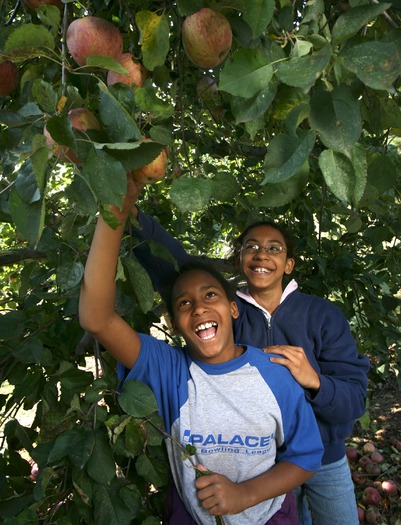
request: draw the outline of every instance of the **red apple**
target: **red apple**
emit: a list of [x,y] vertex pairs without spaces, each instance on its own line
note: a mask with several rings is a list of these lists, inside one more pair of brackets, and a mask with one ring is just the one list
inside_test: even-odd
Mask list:
[[223,62],[226,58],[231,48],[232,42],[232,32],[231,27],[226,17],[219,12],[210,8],[206,7],[185,18],[182,27],[182,41],[185,53],[189,59],[197,66],[203,68],[214,68]]
[[362,495],[362,500],[365,505],[370,505],[379,506],[381,499],[380,493],[374,488],[372,487],[366,487]]
[[66,37],[66,41],[68,49],[74,59],[79,66],[85,65],[88,57],[95,56],[104,56],[113,58],[118,61],[122,53],[123,43],[122,36],[117,27],[107,20],[93,16],[87,16],[83,18],[75,19],[68,27]]
[[381,486],[382,486],[383,491],[391,495],[396,495],[398,492],[398,488],[396,482],[393,480],[389,479],[382,482]]
[[367,465],[373,463],[369,456],[361,456],[358,461],[358,462],[361,466],[361,467],[365,469]]
[[379,523],[380,519],[380,514],[377,508],[373,507],[374,506],[370,506],[366,509],[365,514],[365,520],[368,525],[376,525]]
[[[70,110],[68,114],[69,118],[70,118],[73,129],[84,132],[89,129],[100,130],[100,125],[95,115],[85,108],[76,108]],[[57,157],[58,161],[65,162],[71,162],[79,165],[81,161],[75,153],[69,147],[57,144],[51,136],[45,126],[43,132],[47,140],[46,140],[48,147],[52,149],[55,156]]]
[[367,455],[369,455],[376,451],[376,448],[374,444],[370,442],[368,442],[364,444],[362,448],[362,454]]
[[0,63],[0,97],[8,96],[15,91],[18,85],[19,77],[18,69],[15,63],[9,60]]
[[109,71],[107,75],[107,85],[112,85],[116,83],[122,83],[128,85],[135,84],[134,89],[137,87],[142,87],[149,73],[143,65],[139,61],[135,60],[134,56],[130,53],[123,53],[118,61],[128,72],[127,75],[119,73],[113,71]]
[[363,522],[365,519],[365,510],[358,506],[358,520],[359,522]]
[[[133,179],[137,182],[143,184],[151,184],[156,182],[162,179],[166,173],[167,167],[170,151],[168,147],[165,147],[155,159],[151,162],[131,172]],[[148,142],[152,142],[150,138],[145,138],[141,141]]]
[[361,471],[352,471],[352,479],[355,485],[364,485],[366,482],[366,475]]
[[370,459],[375,463],[379,464],[383,462],[384,460],[384,458],[382,454],[376,450],[376,451],[374,452],[370,455]]
[[372,463],[366,465],[366,466],[365,470],[368,475],[374,476],[378,476],[381,474],[381,470],[380,466],[376,463],[372,462]]
[[64,5],[61,1],[62,0],[23,0],[23,1],[28,7],[32,9],[36,9],[41,6],[44,5],[53,5],[60,8]]
[[347,447],[346,448],[346,455],[349,461],[350,462],[354,462],[357,460],[358,456],[358,452],[356,448],[349,446]]

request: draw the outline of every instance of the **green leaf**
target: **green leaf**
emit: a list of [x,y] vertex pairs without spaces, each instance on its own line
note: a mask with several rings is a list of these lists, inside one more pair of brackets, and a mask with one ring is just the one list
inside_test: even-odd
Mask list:
[[273,66],[269,61],[269,56],[265,50],[259,48],[257,49],[241,49],[233,53],[230,58],[225,64],[223,69],[220,74],[219,89],[235,96],[239,96],[248,99],[252,97],[260,91],[268,87],[274,73]]
[[290,86],[302,88],[306,92],[314,85],[317,79],[323,71],[326,66],[329,62],[331,55],[330,45],[326,45],[322,49],[307,55],[293,58],[285,62],[278,63],[276,74],[280,81]]
[[168,261],[173,265],[176,270],[178,270],[178,265],[177,261],[168,249],[162,244],[158,242],[151,239],[146,241],[151,251],[152,255]]
[[198,11],[202,8],[207,6],[206,5],[205,0],[191,0],[191,2],[188,2],[188,0],[179,0],[175,3],[177,4],[178,11],[181,16],[188,16]]
[[26,319],[26,313],[21,310],[16,310],[14,311],[6,312],[0,316],[0,340],[9,340],[19,338],[23,332]]
[[139,475],[141,476],[156,487],[162,486],[167,484],[168,478],[168,474],[167,465],[162,464],[159,460],[142,454],[137,460],[135,464],[136,469]]
[[94,145],[96,149],[103,148],[115,158],[121,162],[127,171],[133,170],[141,167],[153,161],[160,153],[163,148],[163,145],[155,142],[148,142],[142,141],[142,142],[107,144],[96,144]]
[[227,172],[219,172],[213,177],[211,181],[212,187],[212,192],[213,198],[219,201],[223,202],[233,200],[241,192],[240,187],[237,180],[231,173]]
[[325,181],[332,192],[337,198],[346,203],[356,206],[362,197],[366,185],[367,175],[366,155],[363,147],[357,144],[353,147],[351,159],[347,157],[343,154],[329,150],[324,150],[319,157],[319,166],[323,174]]
[[359,103],[354,97],[348,86],[342,85],[331,91],[321,90],[316,92],[311,98],[310,103],[310,113],[309,118],[310,124],[319,134],[320,139],[326,147],[335,151],[349,151],[355,143],[359,140],[362,130],[362,121]]
[[15,190],[11,190],[9,200],[10,210],[13,221],[23,237],[27,240],[29,244],[35,247],[39,241],[43,230],[45,214],[45,204],[44,200],[37,201],[27,205]]
[[361,29],[362,29],[371,21],[386,10],[391,8],[391,3],[377,3],[379,4],[366,5],[354,7],[343,14],[336,20],[332,32],[332,37],[333,45],[337,45],[343,41],[353,36]]
[[87,159],[83,168],[83,172],[89,177],[90,186],[100,202],[107,204],[112,204],[121,207],[125,195],[127,190],[127,178],[126,171],[121,163],[105,152],[101,150],[91,150],[88,155]]
[[63,367],[63,363],[60,367],[58,374],[61,384],[62,389],[69,390],[79,391],[80,389],[84,390],[91,382],[93,378],[92,373],[88,371],[80,369],[72,365],[72,363],[68,363],[66,367]]
[[251,208],[271,208],[283,206],[290,203],[290,202],[298,197],[305,188],[309,178],[309,165],[307,162],[298,172],[289,179],[281,183],[266,183],[263,188],[263,193],[259,194],[255,197],[249,197],[248,201]]
[[40,364],[43,366],[49,366],[52,362],[52,356],[48,349],[44,347],[42,341],[37,338],[31,338],[23,344],[18,346],[13,352],[13,354],[17,361],[27,364],[35,363]]
[[128,380],[123,384],[123,389],[118,398],[119,404],[124,411],[135,418],[144,418],[151,415],[158,410],[157,403],[152,390],[148,386],[141,382],[133,380]]
[[84,271],[84,267],[82,263],[78,261],[75,262],[71,261],[63,261],[57,269],[57,283],[63,293],[67,292],[78,285],[79,285],[83,277]]
[[245,122],[250,122],[263,115],[270,106],[276,95],[278,83],[274,76],[268,86],[264,88],[253,97],[248,99],[245,99],[241,97],[233,97],[231,101],[231,109],[235,118],[236,123]]
[[99,56],[91,55],[93,56],[87,57],[85,65],[91,67],[101,68],[123,74],[128,74],[127,70],[116,60],[111,57],[103,56]]
[[61,21],[61,12],[60,8],[54,5],[42,5],[35,9],[36,14],[43,25],[52,27],[53,33],[57,33],[59,29]]
[[169,193],[172,200],[182,212],[190,211],[193,212],[198,211],[206,207],[212,196],[213,187],[210,180],[198,179],[191,177],[186,177],[182,177],[174,180]]
[[31,159],[29,159],[23,163],[18,173],[15,183],[15,187],[19,195],[24,201],[28,205],[35,202],[39,201],[41,198],[37,183],[36,178],[33,172],[32,166]]
[[164,65],[170,47],[169,42],[169,22],[167,17],[163,15],[160,16],[150,11],[143,10],[137,13],[135,19],[141,33],[141,48],[143,56],[143,63],[146,69],[153,71],[155,67]]
[[44,48],[54,49],[55,45],[55,41],[53,35],[44,26],[30,23],[25,23],[13,31],[6,41],[4,48],[5,51],[11,51],[22,48],[31,48],[46,47]]
[[71,461],[77,468],[81,469],[85,466],[92,454],[95,443],[95,434],[92,430],[88,430],[87,428],[81,426],[75,428],[69,433],[70,439],[68,449],[68,454]]
[[264,32],[271,21],[274,13],[275,5],[275,0],[254,0],[251,2],[247,2],[243,16],[244,19],[252,29],[252,35],[255,40],[260,34]]
[[142,428],[141,421],[132,420],[128,422],[128,423],[125,429],[125,438],[126,448],[132,458],[140,454],[144,449],[145,442],[146,440],[144,432]]
[[116,475],[116,467],[111,448],[103,436],[99,432],[95,432],[95,441],[92,453],[87,463],[87,472],[92,479],[101,485],[108,485]]
[[44,135],[38,135],[33,136],[32,144],[32,148],[33,152],[31,156],[31,160],[33,172],[35,177],[37,186],[39,190],[40,195],[43,195],[45,190],[46,184],[46,174],[47,162],[49,155],[49,150],[46,144],[46,140]]
[[93,510],[94,522],[97,525],[130,525],[135,517],[135,513],[133,513],[133,509],[128,507],[120,496],[119,492],[123,485],[122,480],[114,479],[110,486],[95,485],[93,492]]
[[155,88],[151,83],[145,82],[144,86],[136,89],[135,94],[135,101],[139,108],[144,112],[151,112],[153,119],[162,119],[164,120],[169,118],[173,115],[175,110],[173,105],[170,102],[162,100],[157,96]]
[[46,124],[46,128],[50,134],[57,144],[61,145],[65,145],[71,148],[75,151],[76,149],[76,145],[75,136],[72,128],[72,124],[70,118],[66,115],[62,116],[56,116],[49,119]]
[[271,183],[278,183],[286,181],[304,167],[307,162],[315,142],[315,135],[313,131],[309,131],[301,136],[301,138],[291,135],[277,135],[270,141],[265,158],[264,170],[265,178],[262,184]]
[[128,278],[130,282],[136,298],[143,313],[149,312],[153,306],[154,302],[154,291],[152,283],[148,273],[133,255],[130,255],[121,260],[128,274]]
[[391,42],[384,42],[372,41],[353,46],[346,51],[342,56],[342,62],[344,67],[355,73],[362,82],[373,89],[382,90],[386,90],[390,92],[396,92],[393,84],[397,78],[401,73],[401,61],[397,46]]
[[107,130],[110,137],[117,142],[128,142],[132,140],[138,140],[142,136],[134,118],[130,115],[120,102],[116,99],[102,82],[99,82],[100,97],[99,108],[99,114],[102,121]]
[[55,113],[57,109],[58,97],[57,93],[51,84],[41,79],[37,79],[33,82],[32,89],[32,94],[35,101],[44,112],[51,113]]

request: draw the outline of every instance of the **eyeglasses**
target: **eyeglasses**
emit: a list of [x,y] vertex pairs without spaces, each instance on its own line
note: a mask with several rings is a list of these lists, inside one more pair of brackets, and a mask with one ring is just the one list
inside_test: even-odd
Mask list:
[[264,249],[267,254],[269,255],[273,255],[273,256],[281,254],[283,252],[287,252],[287,249],[280,245],[273,245],[275,244],[264,246],[259,246],[258,244],[246,243],[241,246],[241,251],[242,251],[248,254],[254,254],[258,253],[260,249]]

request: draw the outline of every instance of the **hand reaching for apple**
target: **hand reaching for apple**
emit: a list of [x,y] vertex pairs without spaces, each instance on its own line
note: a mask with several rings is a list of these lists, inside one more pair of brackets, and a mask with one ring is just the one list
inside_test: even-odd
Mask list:
[[123,201],[121,209],[114,205],[110,205],[110,210],[117,219],[121,224],[125,224],[126,221],[130,213],[136,218],[138,214],[138,211],[135,204],[140,194],[144,187],[144,184],[135,181],[130,173],[127,173],[127,191]]

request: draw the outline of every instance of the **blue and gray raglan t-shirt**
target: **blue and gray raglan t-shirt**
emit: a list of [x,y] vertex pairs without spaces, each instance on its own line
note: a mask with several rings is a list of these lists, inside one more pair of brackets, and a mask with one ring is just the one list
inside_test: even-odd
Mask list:
[[[285,461],[293,463],[308,471],[319,470],[323,449],[315,417],[302,389],[285,367],[270,362],[269,356],[258,349],[247,346],[241,356],[222,364],[210,364],[193,360],[185,349],[170,346],[150,336],[141,334],[141,350],[135,366],[129,371],[119,367],[119,375],[122,380],[134,379],[146,383],[154,392],[166,431],[181,443],[195,445],[197,461],[210,470],[227,476],[231,481],[240,482],[254,477],[268,470],[277,462]],[[168,438],[166,443],[175,484],[185,505],[200,525],[215,524],[215,518],[202,508],[196,494],[194,469],[181,458],[181,449]],[[264,525],[282,505],[284,495],[254,506],[239,514],[223,516],[226,525]]]

